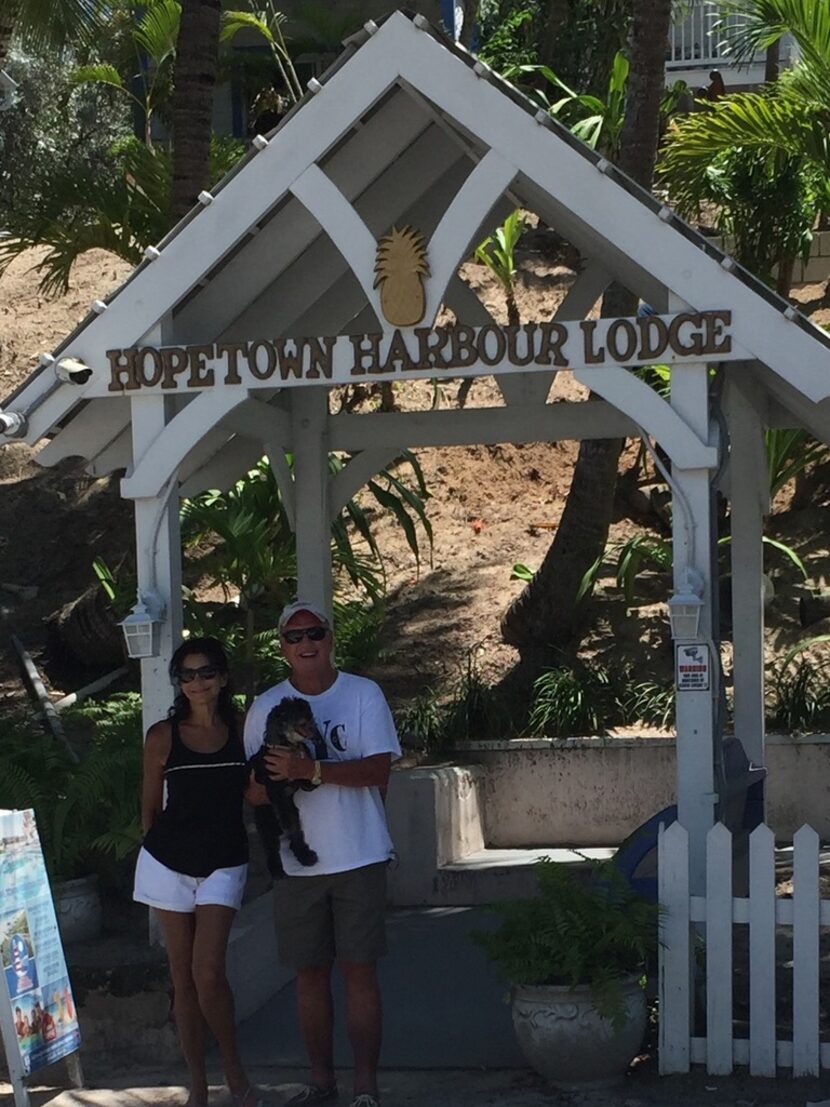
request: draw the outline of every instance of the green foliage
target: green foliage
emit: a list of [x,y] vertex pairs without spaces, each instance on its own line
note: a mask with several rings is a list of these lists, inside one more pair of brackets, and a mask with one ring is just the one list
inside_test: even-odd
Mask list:
[[90,44],[103,32],[103,19],[106,9],[99,0],[22,0],[17,4],[9,4],[7,17],[16,37],[28,48],[36,50],[62,49],[70,43]]
[[220,40],[224,42],[232,39],[241,31],[253,31],[265,39],[282,80],[285,92],[292,105],[302,99],[303,91],[286,44],[283,27],[287,17],[277,9],[273,0],[266,0],[264,8],[253,12],[238,10],[222,12]]
[[[713,197],[723,205],[725,225],[731,223],[739,236],[738,256],[766,276],[772,257],[797,256],[817,214],[830,205],[830,146],[827,142],[827,120],[830,109],[830,8],[816,0],[735,0],[723,7],[721,28],[727,39],[726,46],[738,60],[757,50],[763,50],[786,33],[795,39],[799,60],[774,83],[759,92],[724,96],[707,110],[695,113],[675,124],[661,161],[660,172],[681,212],[694,213],[699,202]],[[740,17],[732,28],[725,17]]]
[[506,700],[481,672],[478,659],[480,648],[476,645],[469,649],[455,676],[444,688],[426,688],[396,714],[399,731],[410,745],[416,744],[427,752],[449,749],[459,742],[490,739],[514,735],[522,731],[521,706]]
[[552,102],[545,93],[537,90],[537,97],[551,114],[562,121],[574,134],[588,145],[611,158],[616,158],[619,152],[619,145],[625,114],[625,96],[630,66],[627,57],[620,51],[614,57],[604,97],[575,91],[547,66],[520,66],[515,73],[539,74],[553,86],[557,93],[566,93]]
[[468,650],[455,680],[451,686],[449,698],[444,706],[442,729],[445,745],[450,746],[460,741],[483,740],[500,737],[509,732],[512,725],[505,703],[497,697],[493,687],[482,674],[479,664],[479,647],[475,645]]
[[[135,266],[141,262],[145,247],[161,240],[168,230],[173,168],[169,151],[150,148],[134,138],[124,138],[112,148],[109,172],[99,173],[95,167],[53,168],[41,194],[30,206],[15,209],[6,225],[11,237],[0,240],[0,274],[16,256],[32,246],[47,246],[47,253],[34,269],[41,274],[40,288],[47,296],[67,292],[72,265],[85,251],[97,248],[108,250]],[[225,174],[242,154],[242,145],[232,140],[214,140],[212,147],[212,181]]]
[[600,734],[606,731],[616,708],[616,701],[609,675],[601,666],[576,663],[546,669],[534,682],[532,703],[528,727],[531,734],[550,737],[561,737]]
[[537,46],[536,42],[538,11],[538,4],[529,4],[509,12],[506,17],[489,26],[485,24],[482,45],[479,51],[479,57],[498,72],[504,73],[517,71],[521,67],[533,65],[537,60]]
[[830,726],[830,673],[827,660],[790,656],[785,658],[772,673],[772,691],[770,709],[770,725],[782,728],[788,733],[813,731]]
[[815,464],[820,464],[830,459],[830,449],[825,443],[815,440],[803,429],[766,429],[765,434],[765,444],[770,483],[770,498],[774,497],[778,491],[793,479],[798,477]]
[[476,258],[488,267],[504,289],[507,298],[508,318],[509,325],[518,325],[520,320],[515,297],[514,281],[516,272],[515,249],[527,226],[526,221],[518,208],[508,216],[501,227],[497,228],[493,235],[488,236],[476,249],[475,254]]
[[[265,458],[227,491],[209,490],[181,504],[182,540],[190,550],[209,544],[212,548],[198,560],[198,567],[210,580],[221,585],[228,599],[238,598],[238,615],[189,602],[185,624],[192,634],[216,634],[224,643],[244,684],[249,703],[257,688],[285,674],[274,629],[279,610],[296,594],[297,580],[295,539],[276,476]],[[352,498],[332,524],[332,558],[338,587],[358,588],[374,607],[380,604],[384,590],[382,557],[366,509]],[[404,451],[397,467],[384,470],[367,484],[367,494],[400,525],[417,561],[420,553],[417,528],[420,523],[432,549],[432,528],[426,516],[424,500],[429,494],[415,456]],[[360,671],[376,658],[382,609],[371,612],[365,603],[335,605],[341,627],[335,626],[339,664]],[[339,473],[346,465],[342,457],[330,455],[330,472]],[[361,552],[354,540],[363,539],[369,554]],[[289,473],[294,459],[287,455],[286,466]]]
[[616,578],[617,586],[623,590],[626,603],[633,603],[635,581],[641,569],[646,566],[662,571],[670,571],[672,566],[672,543],[670,539],[640,534],[629,539],[619,547]]
[[93,571],[111,603],[116,615],[125,615],[129,613],[135,601],[136,595],[136,575],[121,573],[117,578],[103,558],[97,557],[92,562]]
[[83,733],[86,739],[79,763],[74,763],[65,746],[26,720],[19,719],[8,726],[0,750],[0,808],[34,808],[51,880],[64,880],[96,870],[109,858],[124,859],[138,848],[141,838],[139,801],[142,766],[141,709],[138,694],[113,696],[105,703],[91,703],[64,713],[67,726]]
[[445,711],[433,689],[429,688],[420,692],[402,708],[395,712],[396,726],[403,743],[412,746],[416,745],[427,753],[431,753],[441,749],[447,744],[444,731]]
[[[626,46],[632,9],[631,0],[569,0],[564,20],[553,42],[545,42],[545,26],[549,14],[548,5],[537,0],[483,0],[481,7],[481,39],[480,56],[500,72],[523,65],[539,63],[555,64],[558,75],[570,86],[586,93],[598,93],[606,89],[615,54]],[[552,49],[554,57],[545,55]]]
[[652,681],[643,681],[630,686],[622,696],[621,706],[623,717],[626,721],[636,722],[640,721],[666,729],[674,718],[675,704],[675,693],[671,682],[663,683]]
[[108,152],[116,138],[128,129],[129,121],[126,106],[112,101],[103,89],[90,87],[74,90],[68,80],[67,67],[62,58],[14,51],[6,66],[8,73],[19,85],[14,104],[0,116],[0,225],[5,231],[33,221],[52,185],[51,178],[56,173],[71,178],[81,174],[109,180],[114,176]]
[[771,285],[775,284],[773,269],[789,259],[808,256],[816,214],[823,189],[815,174],[799,155],[735,146],[715,154],[707,166],[700,165],[701,174],[687,173],[687,166],[667,151],[664,173],[673,200],[683,215],[694,216],[704,201],[714,205],[717,229],[735,240],[734,253],[743,264]]
[[578,878],[565,865],[543,858],[536,867],[539,889],[538,898],[495,905],[492,909],[502,920],[497,930],[474,932],[473,938],[515,985],[592,985],[597,1010],[619,1027],[625,1016],[621,979],[641,971],[657,949],[659,908],[635,895],[623,876],[610,864],[595,864],[590,882]]
[[76,68],[70,77],[74,85],[90,84],[102,85],[114,90],[131,101],[140,113],[144,124],[144,138],[147,145],[152,147],[152,120],[159,107],[169,101],[172,91],[172,76],[178,39],[181,14],[180,0],[149,0],[140,8],[136,8],[125,28],[132,45],[126,68],[122,72],[111,61],[94,61]]

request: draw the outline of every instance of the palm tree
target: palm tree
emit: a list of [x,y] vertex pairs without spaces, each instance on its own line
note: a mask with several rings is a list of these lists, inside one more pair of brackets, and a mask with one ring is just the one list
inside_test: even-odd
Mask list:
[[696,113],[673,125],[660,169],[670,187],[674,201],[682,211],[692,212],[709,188],[710,167],[717,157],[739,150],[768,160],[772,173],[780,173],[783,164],[797,174],[812,173],[817,185],[813,215],[830,206],[830,145],[826,142],[830,121],[830,8],[825,0],[733,0],[728,13],[741,17],[734,29],[729,29],[729,46],[737,61],[774,45],[785,33],[791,34],[799,50],[799,60],[774,83],[759,92],[739,94],[722,98],[709,111]]
[[179,0],[149,0],[141,11],[129,16],[127,35],[128,47],[120,68],[109,62],[94,62],[80,66],[70,76],[75,85],[91,84],[108,86],[131,101],[133,109],[141,119],[145,145],[152,147],[152,124],[155,113],[170,97],[171,74],[180,37],[181,7]]
[[182,0],[181,19],[174,73],[174,91],[172,105],[173,144],[171,220],[175,225],[195,204],[199,193],[210,185],[210,152],[214,91],[216,81],[221,11],[220,0]]
[[0,6],[0,70],[5,66],[13,37],[25,38],[35,47],[50,47],[60,49],[73,40],[90,40],[101,27],[100,14],[102,5],[100,0],[4,0]]
[[[537,665],[551,646],[559,646],[570,640],[576,631],[585,581],[605,549],[610,524],[622,439],[582,441],[565,507],[556,535],[538,571],[505,613],[502,622],[503,639],[519,649],[523,659]],[[639,0],[634,7],[630,43],[630,70],[618,163],[620,168],[645,188],[651,187],[658,142],[660,102],[664,83],[665,43],[668,35],[672,0]],[[603,314],[609,316],[636,315],[637,297],[617,284],[611,286],[603,298]]]

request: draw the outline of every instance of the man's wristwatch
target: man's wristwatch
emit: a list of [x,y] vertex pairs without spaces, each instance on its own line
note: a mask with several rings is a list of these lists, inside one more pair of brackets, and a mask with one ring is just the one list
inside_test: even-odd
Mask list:
[[321,763],[319,760],[315,760],[313,764],[313,771],[310,779],[310,783],[316,786],[322,784]]

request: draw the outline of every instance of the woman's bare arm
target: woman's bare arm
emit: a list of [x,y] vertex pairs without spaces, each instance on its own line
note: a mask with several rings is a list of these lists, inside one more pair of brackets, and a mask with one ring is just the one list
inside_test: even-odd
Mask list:
[[163,807],[163,793],[164,773],[171,746],[171,728],[169,722],[163,721],[153,725],[148,732],[145,742],[141,812],[143,832],[147,833]]

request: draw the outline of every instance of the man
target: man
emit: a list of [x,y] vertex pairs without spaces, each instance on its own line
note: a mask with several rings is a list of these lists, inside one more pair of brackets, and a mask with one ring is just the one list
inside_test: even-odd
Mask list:
[[[370,680],[338,671],[332,661],[333,638],[327,616],[313,604],[299,600],[285,607],[279,619],[280,644],[291,669],[290,677],[258,697],[247,716],[244,738],[248,757],[261,748],[268,712],[287,696],[307,699],[327,750],[327,760],[314,760],[300,753],[278,750],[268,752],[266,761],[271,779],[308,781],[320,787],[295,794],[307,843],[319,855],[316,865],[303,867],[283,841],[280,853],[286,877],[275,884],[275,913],[281,960],[296,970],[299,1021],[310,1060],[309,1084],[285,1106],[310,1107],[337,1099],[333,1057],[333,1010],[330,977],[335,960],[345,981],[347,1029],[354,1057],[354,1107],[378,1107],[377,1070],[381,1040],[381,1001],[376,969],[377,958],[385,952],[386,866],[393,853],[383,805],[392,759],[401,755],[392,715],[379,687]],[[257,802],[267,801],[264,787],[258,786],[249,795]]]

